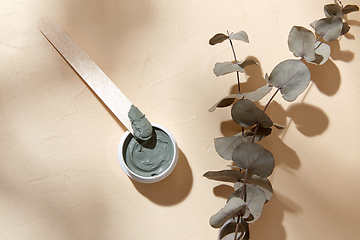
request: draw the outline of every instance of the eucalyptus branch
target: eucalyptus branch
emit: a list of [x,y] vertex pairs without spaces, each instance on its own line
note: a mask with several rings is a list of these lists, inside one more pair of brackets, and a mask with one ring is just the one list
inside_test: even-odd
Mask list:
[[[276,163],[271,152],[255,142],[272,133],[270,128],[275,125],[265,112],[276,96],[280,92],[284,100],[291,102],[295,101],[309,86],[311,78],[309,69],[305,61],[311,64],[322,65],[329,59],[331,50],[327,42],[336,40],[350,29],[343,16],[351,12],[359,11],[359,7],[355,5],[349,5],[343,6],[341,0],[335,0],[335,4],[329,4],[324,6],[326,17],[315,21],[311,25],[315,31],[315,36],[312,30],[299,26],[293,26],[288,37],[289,50],[300,59],[290,59],[280,62],[272,71],[270,75],[265,77],[268,84],[255,91],[241,94],[239,72],[243,72],[245,67],[256,63],[252,61],[246,61],[239,65],[232,40],[237,40],[249,42],[246,32],[242,31],[229,34],[218,33],[211,38],[209,44],[214,45],[229,40],[235,62],[216,63],[213,72],[218,76],[236,72],[239,94],[232,94],[220,100],[212,109],[219,107],[224,107],[232,105],[231,114],[232,119],[242,127],[241,133],[228,137],[215,138],[215,147],[218,154],[226,160],[231,160],[240,171],[232,169],[205,173],[204,176],[210,179],[241,184],[241,192],[235,190],[223,208],[210,219],[211,226],[218,228],[223,227],[227,231],[221,231],[219,239],[225,239],[229,233],[235,234],[234,240],[236,240],[239,233],[249,234],[248,223],[256,221],[260,217],[263,205],[273,196],[272,187],[268,178],[272,173]],[[261,111],[255,103],[264,97],[271,91],[272,87],[277,88]],[[246,208],[252,218],[243,219],[241,213]],[[242,224],[246,224],[246,229],[241,229]],[[253,126],[251,130],[244,130]],[[226,222],[232,218],[232,222]],[[252,184],[247,184],[250,180]],[[245,197],[251,195],[251,198]]]

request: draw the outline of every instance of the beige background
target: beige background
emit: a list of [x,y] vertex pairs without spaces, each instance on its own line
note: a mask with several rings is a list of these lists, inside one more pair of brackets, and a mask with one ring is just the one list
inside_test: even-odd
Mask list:
[[[287,37],[292,25],[308,26],[312,21],[324,17],[323,5],[332,2],[327,0],[279,1],[264,0],[185,1],[145,0],[0,0],[0,7],[0,73],[0,239],[202,239],[216,239],[218,233],[208,225],[208,218],[224,205],[232,187],[201,177],[206,171],[225,169],[228,162],[219,157],[214,149],[213,138],[236,133],[240,128],[230,121],[230,108],[219,109],[212,113],[207,111],[216,101],[235,90],[235,74],[217,78],[211,71],[215,62],[233,60],[228,42],[213,47],[208,44],[208,39],[218,32],[246,30],[251,43],[235,42],[239,60],[251,57],[260,63],[260,67],[250,66],[242,77],[244,91],[251,91],[264,84],[263,75],[269,72],[281,61],[293,57],[287,46]],[[332,44],[332,59],[322,66],[310,68],[313,82],[307,92],[303,94],[292,104],[285,103],[279,95],[267,111],[275,122],[289,126],[286,130],[275,132],[261,143],[275,155],[276,167],[271,179],[275,194],[272,200],[265,206],[262,217],[251,226],[252,240],[357,239],[360,233],[359,185],[360,175],[359,117],[360,71],[360,12],[349,14],[348,21],[352,27],[349,34]],[[144,112],[151,121],[164,125],[176,136],[180,150],[179,162],[173,173],[162,182],[148,185],[131,181],[122,170],[117,159],[117,145],[125,129],[104,106],[40,33],[37,26],[39,19],[47,15],[53,15],[132,102]],[[360,4],[360,0],[353,0],[344,4]],[[260,103],[265,104],[270,96]]]

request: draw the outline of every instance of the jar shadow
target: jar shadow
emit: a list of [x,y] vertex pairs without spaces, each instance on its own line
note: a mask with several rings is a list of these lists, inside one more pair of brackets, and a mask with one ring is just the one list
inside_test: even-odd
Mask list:
[[154,183],[144,183],[138,182],[132,179],[131,180],[134,186],[142,195],[146,197],[153,202],[159,205],[169,206],[178,204],[186,198],[189,194],[192,188],[193,182],[193,178],[191,169],[187,159],[183,152],[179,148],[179,156],[177,164],[175,168],[171,174],[164,179],[158,182]]

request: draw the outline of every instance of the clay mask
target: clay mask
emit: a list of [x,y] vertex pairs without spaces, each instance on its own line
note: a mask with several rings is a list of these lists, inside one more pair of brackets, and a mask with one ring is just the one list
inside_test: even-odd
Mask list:
[[150,139],[152,134],[152,126],[145,116],[138,108],[133,105],[131,105],[131,107],[128,113],[128,116],[131,122],[131,125],[133,129],[133,133],[134,135],[137,139],[145,141]]
[[[165,171],[170,165],[175,152],[175,150],[170,137],[162,130],[156,127],[152,127],[150,123],[140,111],[134,106],[132,106],[128,114],[131,121],[135,136],[129,135],[124,144],[123,155],[125,159],[125,162],[129,169],[140,176],[149,177],[158,175]],[[149,123],[151,128],[148,127]]]
[[125,162],[129,169],[140,176],[149,177],[155,176],[160,174],[167,169],[170,165],[175,151],[170,138],[165,132],[158,128],[154,127],[152,137],[148,141],[144,142],[140,142],[130,135],[124,145],[125,149],[123,154],[125,157]]

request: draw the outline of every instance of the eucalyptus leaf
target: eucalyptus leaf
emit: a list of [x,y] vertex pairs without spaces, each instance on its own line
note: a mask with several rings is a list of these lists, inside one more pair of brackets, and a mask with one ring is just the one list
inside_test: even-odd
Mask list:
[[325,18],[318,20],[315,26],[315,30],[318,34],[322,36],[325,41],[332,41],[337,39],[341,34],[342,29],[343,25],[342,19],[336,16],[332,16],[332,17]]
[[325,43],[321,42],[317,42],[316,44],[315,51],[316,56],[315,60],[310,63],[314,63],[320,65],[324,64],[329,58],[331,53],[331,49],[329,45]]
[[316,22],[317,24],[318,20],[316,20],[314,21],[309,25],[315,30]]
[[273,126],[278,129],[280,130],[285,129],[285,126],[279,124],[273,123]]
[[357,11],[359,11],[359,7],[356,5],[346,5],[342,10],[343,13],[346,14]]
[[265,86],[261,87],[255,91],[241,94],[231,94],[221,99],[213,106],[207,111],[212,112],[217,108],[220,108],[230,106],[235,100],[236,99],[248,99],[254,102],[258,101],[268,94],[272,89],[272,86],[267,85],[263,85]]
[[339,5],[335,4],[328,4],[324,6],[324,12],[326,16],[327,17],[336,16],[340,18],[343,18],[344,16],[344,14],[341,7]]
[[213,71],[217,77],[218,76],[219,76],[234,72],[244,72],[244,69],[242,68],[237,64],[230,62],[223,62],[221,63],[216,63],[214,67]]
[[[251,184],[258,187],[264,191],[266,198],[267,202],[268,201],[272,198],[273,194],[273,191],[271,183],[268,178],[264,178],[250,172],[247,174],[246,184]],[[241,176],[239,176],[237,177],[241,179],[240,180],[234,183],[234,187],[235,191],[239,189],[243,186],[243,182],[245,177],[245,172],[241,172]]]
[[273,87],[271,83],[269,81],[269,76],[267,72],[265,75],[265,80],[268,84],[268,85]]
[[256,221],[261,215],[263,207],[263,206],[267,201],[266,195],[264,191],[259,187],[255,185],[250,184],[246,184],[245,188],[245,192],[243,195],[242,192],[244,188],[242,186],[237,190],[232,193],[229,198],[229,199],[237,197],[244,196],[245,201],[247,205],[248,206],[240,211],[240,215],[249,223]]
[[[228,198],[228,202],[231,198],[235,197],[242,198],[242,187],[240,187],[240,188],[236,190],[231,194],[230,195]],[[245,209],[242,209],[244,210],[240,212],[240,215],[243,215],[245,211]]]
[[268,80],[272,86],[277,87],[280,91],[284,99],[291,102],[295,100],[307,87],[310,81],[310,72],[306,65],[302,62],[298,60],[285,60],[277,65],[273,70],[270,75],[269,80]]
[[252,138],[252,136],[242,136],[242,133],[241,135],[237,135],[230,137],[224,137],[216,138],[214,139],[215,145],[215,149],[217,152],[223,159],[228,160],[232,160],[232,154],[235,148],[240,144],[246,142],[251,142]]
[[241,94],[231,94],[221,99],[207,111],[212,112],[217,108],[221,108],[230,106],[235,100],[235,99],[239,99],[243,98],[243,95]]
[[344,35],[349,32],[350,28],[349,24],[346,22],[344,22],[343,25],[342,32],[341,30],[341,35]]
[[231,110],[231,115],[234,121],[240,125],[244,127],[250,127],[256,124],[258,124],[264,128],[268,128],[272,126],[272,122],[270,118],[251,101],[247,99],[241,99],[234,104]]
[[239,181],[243,178],[243,174],[239,171],[235,170],[221,170],[219,171],[210,171],[206,172],[203,176],[209,179],[219,181],[230,182],[234,183]]
[[[247,129],[244,133],[245,136],[249,136],[253,137],[255,130],[257,127],[256,135],[254,141],[256,142],[261,140],[267,136],[271,134],[272,130],[271,128],[264,128],[260,126],[256,127],[256,126],[250,129]],[[248,141],[243,141],[246,142]]]
[[231,39],[243,41],[247,43],[249,43],[249,39],[247,33],[244,31],[239,31],[239,32],[232,34],[230,34],[229,38]]
[[240,99],[244,98],[244,95],[242,94],[231,94],[221,99],[213,106],[207,111],[212,112],[217,108],[220,108],[230,106],[235,100],[236,99]]
[[271,128],[262,128],[260,125],[256,133],[255,139],[253,136],[255,131],[255,127],[245,130],[244,133],[241,132],[233,136],[229,137],[224,137],[216,138],[214,139],[215,147],[215,148],[217,152],[223,159],[228,160],[232,160],[232,154],[235,148],[240,144],[246,142],[252,142],[253,138],[255,143],[261,140],[267,136],[271,134],[272,130]]
[[269,85],[265,85],[252,92],[244,93],[244,99],[247,99],[253,102],[256,102],[260,100],[264,97],[271,91],[273,87]]
[[234,169],[238,169],[240,170],[242,169],[238,166],[232,165],[226,165],[229,167]]
[[235,164],[244,169],[247,169],[253,173],[261,177],[268,177],[272,172],[274,168],[275,164],[274,159],[272,153],[264,148],[260,145],[255,143],[242,143],[235,148],[233,152],[232,159]]
[[266,201],[266,196],[262,189],[259,188],[253,185],[246,185],[246,202],[250,215],[247,217],[245,212],[244,219],[249,223],[255,222],[261,215],[263,207]]
[[232,218],[237,216],[246,206],[246,204],[242,199],[237,197],[234,197],[227,201],[226,205],[210,218],[210,225],[215,228],[219,228],[228,220]]
[[308,61],[314,61],[315,59],[315,37],[313,33],[309,30],[303,27],[299,26],[293,26],[289,34],[288,41],[288,45],[291,52],[297,57],[302,57],[306,59]]
[[222,33],[219,33],[215,35],[209,40],[209,44],[212,45],[214,45],[222,42],[228,39],[230,37]]
[[241,223],[246,227],[246,233],[242,240],[249,240],[250,238],[250,234],[249,225],[245,220],[241,219]]
[[[237,223],[234,219],[229,219],[219,230],[218,240],[234,240]],[[239,223],[237,232],[238,232],[237,236],[237,240],[241,240],[244,239],[245,235],[246,235],[247,229],[246,225],[243,223]]]

